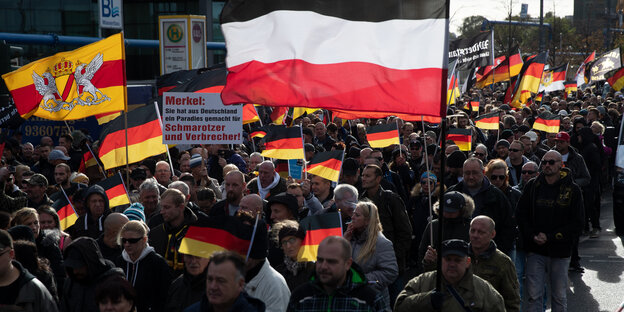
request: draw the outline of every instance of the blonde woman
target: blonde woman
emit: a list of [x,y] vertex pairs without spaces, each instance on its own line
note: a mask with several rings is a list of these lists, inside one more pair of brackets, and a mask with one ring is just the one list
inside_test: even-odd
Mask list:
[[354,262],[362,269],[367,279],[377,291],[383,291],[384,296],[388,296],[388,286],[395,281],[398,275],[398,267],[392,242],[383,235],[377,207],[374,203],[366,201],[362,201],[357,204],[352,216],[352,220],[344,234],[344,238],[351,242],[352,250],[352,257]]
[[172,276],[169,268],[165,260],[155,252],[153,247],[149,246],[148,241],[148,233],[147,226],[141,221],[136,221],[132,220],[125,224],[121,229],[119,238],[120,244],[123,248],[122,255],[116,260],[116,265],[124,271],[126,278],[137,292],[136,305],[138,312],[145,311],[164,311],[168,288],[172,280]]

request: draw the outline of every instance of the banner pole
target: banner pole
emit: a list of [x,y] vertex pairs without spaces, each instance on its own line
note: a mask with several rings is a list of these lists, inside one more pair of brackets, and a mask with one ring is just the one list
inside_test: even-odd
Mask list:
[[[431,190],[432,189],[428,188],[429,217],[430,223],[433,219],[432,206],[431,194]],[[428,159],[428,152],[427,154],[426,143],[425,145],[424,143],[425,147],[423,147],[425,154],[425,163],[427,171],[427,177],[430,181],[430,174],[429,176],[430,171]],[[425,132],[424,119],[424,118],[421,114],[421,121],[423,132],[423,136]],[[434,228],[430,227],[430,242],[433,242],[433,229]],[[422,190],[422,185],[421,188]]]
[[252,248],[255,237],[258,224],[259,218],[260,213],[257,213],[255,222],[250,243],[245,260],[245,262],[247,262],[249,258]]
[[[170,167],[171,174],[170,178],[174,176],[174,168],[170,154],[168,145],[164,144],[162,145],[166,145],[166,153],[167,157]],[[157,101],[154,101],[154,103],[158,120],[162,132],[163,126],[162,121]]]
[[128,141],[128,128],[127,111],[123,111],[124,119],[124,125],[125,143],[125,147],[126,167],[126,177],[129,182],[130,178],[129,160]]

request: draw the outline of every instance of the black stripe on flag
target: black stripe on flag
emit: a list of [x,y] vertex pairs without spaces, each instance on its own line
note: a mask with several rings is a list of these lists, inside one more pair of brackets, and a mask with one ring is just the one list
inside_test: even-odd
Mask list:
[[227,2],[222,11],[220,19],[222,24],[232,22],[241,22],[248,21],[275,11],[311,11],[323,15],[354,21],[380,22],[399,19],[419,20],[430,19],[448,19],[448,13],[446,9],[446,1],[436,0],[322,0],[235,0]]
[[300,127],[292,127],[288,128],[282,124],[278,126],[273,126],[268,128],[266,132],[266,136],[264,138],[265,142],[275,141],[283,139],[301,138],[301,131]]
[[380,133],[388,132],[392,131],[396,131],[398,130],[397,125],[396,123],[389,123],[391,124],[387,124],[375,125],[367,128],[367,134]]

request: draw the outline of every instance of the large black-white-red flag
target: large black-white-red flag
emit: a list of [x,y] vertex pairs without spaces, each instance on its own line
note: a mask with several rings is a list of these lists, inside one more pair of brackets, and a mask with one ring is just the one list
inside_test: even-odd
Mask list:
[[227,49],[226,62],[229,72],[222,96],[223,104],[250,103],[274,106],[305,107],[375,112],[388,112],[432,116],[440,116],[446,113],[445,109],[448,45],[448,0],[231,0],[226,3],[221,14],[221,21]]

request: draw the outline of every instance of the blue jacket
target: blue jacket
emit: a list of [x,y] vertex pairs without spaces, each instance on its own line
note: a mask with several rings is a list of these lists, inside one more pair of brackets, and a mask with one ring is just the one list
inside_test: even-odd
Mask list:
[[[265,304],[258,299],[248,296],[245,292],[241,292],[240,294],[229,311],[261,312],[265,312]],[[201,301],[197,302],[183,311],[186,312],[192,312],[213,311],[212,305],[208,301],[207,297],[205,295]]]

